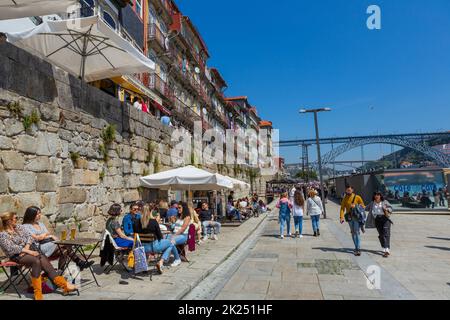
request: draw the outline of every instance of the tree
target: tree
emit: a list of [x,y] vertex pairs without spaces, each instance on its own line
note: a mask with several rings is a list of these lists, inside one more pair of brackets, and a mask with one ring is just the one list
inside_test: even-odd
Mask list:
[[299,178],[305,180],[318,180],[317,172],[309,170],[307,171],[300,171],[294,176],[297,178]]

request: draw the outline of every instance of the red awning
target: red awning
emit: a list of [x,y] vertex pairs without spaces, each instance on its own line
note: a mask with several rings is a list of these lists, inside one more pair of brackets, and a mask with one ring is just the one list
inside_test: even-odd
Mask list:
[[158,109],[165,114],[170,116],[172,115],[171,111],[161,105],[157,102],[153,100],[152,99],[152,104]]

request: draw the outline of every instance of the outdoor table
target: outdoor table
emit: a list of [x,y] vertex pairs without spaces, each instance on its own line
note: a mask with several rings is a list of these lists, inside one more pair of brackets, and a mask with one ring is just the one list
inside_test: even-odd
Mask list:
[[[72,260],[73,262],[78,253],[84,261],[88,262],[93,253],[102,241],[102,239],[88,238],[79,238],[81,239],[69,240],[59,240],[54,242],[58,247],[58,249],[62,255],[64,251],[63,248],[69,246],[73,249],[70,252],[69,257],[66,261],[63,267],[62,271],[63,273],[67,270],[69,265]],[[90,253],[87,256],[83,248],[90,245],[94,245],[94,246]],[[97,280],[94,272],[91,265],[89,269],[92,275],[97,286],[100,286]],[[79,275],[77,274],[74,278]]]

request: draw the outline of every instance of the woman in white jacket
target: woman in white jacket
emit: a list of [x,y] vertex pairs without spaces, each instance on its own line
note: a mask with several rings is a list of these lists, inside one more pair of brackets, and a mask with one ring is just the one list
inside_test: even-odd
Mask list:
[[320,236],[319,224],[320,220],[320,216],[323,212],[323,205],[321,200],[318,196],[318,192],[313,189],[309,191],[308,195],[309,197],[307,201],[307,215],[311,216],[312,226],[314,233],[314,237]]

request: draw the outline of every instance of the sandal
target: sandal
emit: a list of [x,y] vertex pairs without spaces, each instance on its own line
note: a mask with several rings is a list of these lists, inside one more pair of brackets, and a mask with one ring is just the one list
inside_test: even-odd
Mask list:
[[162,265],[162,263],[158,262],[156,265],[156,267],[158,271],[159,274],[163,274]]

